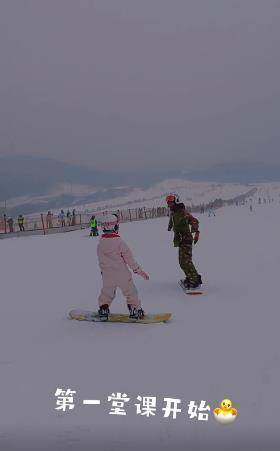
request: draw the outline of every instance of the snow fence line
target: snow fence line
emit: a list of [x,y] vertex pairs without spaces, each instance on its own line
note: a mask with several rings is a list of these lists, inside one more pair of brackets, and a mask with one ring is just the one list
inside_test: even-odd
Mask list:
[[[147,208],[145,206],[140,208],[128,209],[121,210],[112,208],[104,210],[96,210],[89,213],[88,211],[74,214],[75,209],[70,216],[62,219],[60,215],[55,215],[50,212],[47,214],[42,214],[35,216],[29,216],[25,218],[23,223],[24,231],[20,231],[20,229],[16,219],[11,227],[7,216],[0,217],[0,238],[8,238],[35,235],[46,235],[56,233],[61,233],[88,228],[91,216],[93,215],[98,216],[112,212],[118,215],[120,223],[150,219],[169,216],[169,209],[163,206]],[[186,206],[189,211],[193,213],[198,212],[203,213],[210,208],[215,210],[225,206],[233,205],[240,202],[245,202],[246,198],[254,195],[256,188],[252,188],[247,192],[232,199],[226,200],[220,199],[216,199],[212,202],[205,204]]]
[[[25,230],[20,231],[17,221],[11,228],[6,217],[0,219],[0,239],[36,235],[47,235],[57,233],[63,233],[81,229],[89,228],[90,217],[94,214],[97,218],[108,213],[110,210],[104,210],[102,211],[95,211],[90,213],[86,212],[80,213],[76,213],[74,217],[66,218],[62,222],[60,215],[49,215],[43,214],[36,216],[25,217],[23,225]],[[127,209],[125,210],[109,209],[118,215],[120,223],[150,219],[169,215],[169,210],[165,207],[159,207],[149,208],[141,207],[143,208]]]

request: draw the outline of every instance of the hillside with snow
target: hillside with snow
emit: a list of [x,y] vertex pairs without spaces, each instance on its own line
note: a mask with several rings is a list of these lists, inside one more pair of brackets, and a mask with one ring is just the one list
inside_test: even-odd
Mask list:
[[[89,238],[87,229],[63,234],[14,238],[1,240],[1,303],[0,326],[1,354],[0,360],[1,378],[0,394],[1,406],[0,449],[4,451],[34,450],[73,451],[154,451],[203,451],[216,450],[277,451],[280,446],[279,417],[279,386],[280,368],[279,335],[279,297],[277,283],[280,262],[278,240],[280,213],[280,203],[256,204],[250,212],[248,205],[227,207],[218,210],[215,218],[199,214],[201,237],[193,251],[194,261],[204,281],[204,296],[187,297],[176,283],[182,274],[177,261],[177,250],[172,245],[172,232],[167,231],[167,218],[121,224],[120,233],[131,248],[137,260],[150,275],[149,282],[133,275],[144,309],[148,312],[172,311],[172,319],[169,323],[152,325],[95,323],[70,321],[66,313],[72,308],[96,309],[101,285],[101,277],[96,256],[97,238]],[[225,398],[230,398],[239,413],[233,425],[223,426],[215,421],[212,411]],[[136,412],[137,396],[157,398],[155,415],[148,418]],[[129,400],[125,406],[126,416],[109,414],[112,405],[108,398],[114,393],[126,394]],[[73,409],[59,410],[55,393],[58,388],[73,391]],[[188,413],[188,404],[193,400],[199,406],[203,399],[210,408],[209,416],[203,421]],[[180,409],[175,416],[164,416],[165,398],[178,399]],[[112,312],[126,312],[122,294],[118,291],[112,306]],[[83,399],[99,400],[101,405],[83,405]],[[238,193],[233,186],[229,196]],[[169,185],[161,188],[168,190],[174,186]]]
[[133,208],[144,206],[149,207],[165,206],[165,195],[171,192],[175,192],[179,195],[182,202],[189,206],[194,205],[208,204],[215,201],[216,199],[231,200],[241,196],[249,197],[254,202],[258,201],[260,196],[262,201],[265,197],[267,201],[273,199],[278,202],[280,199],[280,182],[274,182],[250,184],[242,185],[243,184],[204,182],[195,182],[182,179],[170,179],[159,183],[147,189],[132,189],[128,195],[114,198],[107,201],[103,201],[86,204],[82,204],[78,205],[79,211],[123,207],[127,206]]
[[[8,214],[14,216],[22,212],[26,215],[32,213],[38,213],[45,212],[49,210],[56,212],[63,208],[65,210],[75,208],[80,211],[93,211],[99,209],[119,208],[154,207],[165,205],[165,195],[171,192],[178,193],[182,201],[189,206],[198,206],[204,204],[206,205],[213,202],[217,199],[230,200],[240,197],[249,198],[253,201],[260,198],[280,200],[280,182],[268,182],[243,184],[239,183],[222,183],[202,181],[194,181],[181,178],[171,178],[154,184],[146,188],[123,184],[108,186],[94,186],[89,184],[59,183],[55,184],[49,192],[43,195],[23,196],[18,196],[10,199],[5,203]],[[6,211],[3,206],[0,209],[0,214]]]

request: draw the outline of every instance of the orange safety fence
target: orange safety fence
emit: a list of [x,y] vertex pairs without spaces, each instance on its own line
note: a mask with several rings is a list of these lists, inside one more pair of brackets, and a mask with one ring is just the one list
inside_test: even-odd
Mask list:
[[33,231],[37,233],[40,231],[44,234],[51,232],[55,232],[55,229],[61,229],[58,231],[71,230],[77,228],[84,228],[89,227],[90,218],[95,215],[98,221],[102,215],[112,211],[118,215],[120,222],[136,221],[141,220],[164,216],[168,216],[169,212],[168,208],[164,207],[158,207],[148,208],[143,207],[131,209],[121,210],[112,209],[104,211],[88,212],[80,212],[70,216],[61,217],[60,215],[50,214],[31,215],[25,217],[21,226],[19,223],[18,218],[0,217],[0,233],[3,234],[31,232]]

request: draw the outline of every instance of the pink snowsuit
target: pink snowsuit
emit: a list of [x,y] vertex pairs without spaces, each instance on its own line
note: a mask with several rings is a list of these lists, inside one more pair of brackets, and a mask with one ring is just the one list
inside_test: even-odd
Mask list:
[[116,293],[116,288],[120,288],[123,294],[126,298],[127,303],[137,308],[141,306],[136,287],[133,282],[132,275],[127,266],[127,265],[135,272],[141,271],[141,267],[135,260],[130,249],[117,233],[105,233],[101,237],[97,247],[97,254],[103,281],[103,286],[98,301],[99,306],[106,304],[111,305]]

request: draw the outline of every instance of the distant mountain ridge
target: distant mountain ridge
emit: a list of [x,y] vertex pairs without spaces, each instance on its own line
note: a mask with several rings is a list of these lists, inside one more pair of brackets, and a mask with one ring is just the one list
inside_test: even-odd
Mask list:
[[27,156],[0,157],[0,215],[4,210],[9,214],[17,214],[22,211],[26,214],[51,209],[56,209],[66,206],[76,206],[97,203],[114,200],[127,199],[130,204],[135,199],[151,199],[149,192],[150,187],[153,194],[153,188],[167,180],[180,180],[184,183],[188,181],[193,182],[210,183],[208,188],[211,192],[211,183],[222,183],[243,184],[243,192],[245,186],[254,183],[280,181],[280,167],[260,163],[238,162],[221,164],[204,170],[194,171],[185,170],[157,172],[148,170],[141,173],[136,173],[115,174],[99,171],[91,167],[73,165],[47,158]]
[[53,190],[56,184],[69,184],[69,195],[70,193],[70,185],[86,185],[101,188],[110,188],[122,185],[146,186],[161,180],[165,177],[169,176],[171,172],[158,173],[151,171],[145,174],[141,174],[137,173],[137,167],[134,173],[121,174],[99,171],[91,167],[68,164],[54,159],[41,157],[25,156],[6,156],[0,158],[0,201],[4,201],[13,198],[23,196],[40,196],[45,195]]
[[25,156],[20,156],[16,157],[0,157],[0,200],[26,195],[43,195],[52,189],[54,185],[58,183],[89,184],[96,186],[110,186],[112,183],[117,184],[121,182],[121,177],[117,175],[104,173],[96,170],[92,168],[88,168],[83,166],[76,166],[48,158],[44,158]]

